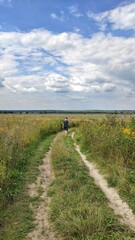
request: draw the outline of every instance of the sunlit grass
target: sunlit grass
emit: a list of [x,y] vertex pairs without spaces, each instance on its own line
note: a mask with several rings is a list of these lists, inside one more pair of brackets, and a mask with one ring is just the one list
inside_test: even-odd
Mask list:
[[23,166],[27,164],[27,160],[22,158],[24,154],[30,146],[36,144],[48,136],[61,130],[61,120],[48,120],[42,117],[38,116],[25,116],[10,115],[8,116],[0,116],[0,150],[1,148],[0,155],[0,205],[6,204],[11,201],[13,201],[17,193],[17,187],[20,177],[20,172]]
[[31,232],[34,227],[35,227],[34,219],[34,215],[33,211],[30,206],[32,205],[34,209],[38,206],[39,202],[39,198],[41,193],[41,189],[38,189],[38,195],[35,197],[31,198],[28,194],[28,185],[36,181],[38,174],[39,176],[39,171],[38,167],[43,161],[46,152],[47,152],[54,137],[54,135],[51,135],[37,145],[31,145],[28,150],[23,156],[24,159],[27,159],[28,164],[21,169],[20,173],[22,177],[21,178],[19,182],[19,186],[18,193],[14,202],[11,204],[0,209],[0,240],[24,240],[30,230]]
[[80,142],[89,160],[94,161],[105,175],[108,180],[109,185],[117,188],[121,196],[123,196],[128,202],[130,206],[135,213],[135,202],[134,200],[135,192],[135,138],[134,134],[135,130],[135,118],[128,119],[128,121],[119,119],[113,116],[106,119],[102,120],[96,120],[82,123],[80,126],[77,138],[78,142]]
[[99,240],[111,239],[115,240],[122,239],[130,239],[131,234],[125,227],[121,226],[114,215],[113,211],[109,209],[107,205],[107,201],[105,197],[101,191],[95,184],[92,178],[88,175],[88,171],[82,162],[78,154],[73,147],[73,143],[70,137],[65,138],[60,136],[54,144],[52,150],[52,160],[55,176],[55,178],[49,191],[49,196],[51,196],[51,205],[50,218],[59,234],[63,237],[64,240],[73,240],[77,239],[92,240],[101,239]]

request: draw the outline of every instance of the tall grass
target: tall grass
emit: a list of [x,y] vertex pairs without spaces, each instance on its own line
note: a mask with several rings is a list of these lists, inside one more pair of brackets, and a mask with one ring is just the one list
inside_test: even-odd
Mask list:
[[49,195],[52,197],[51,203],[50,218],[59,234],[65,240],[94,240],[98,239],[103,240],[107,240],[130,239],[131,234],[123,225],[121,227],[113,213],[107,206],[107,201],[105,197],[95,184],[92,178],[88,175],[88,171],[80,159],[80,157],[73,147],[73,143],[70,136],[66,138],[59,136],[54,144],[52,148],[52,160],[55,176],[55,178],[49,191]]
[[105,119],[101,120],[97,120],[82,122],[79,129],[80,135],[78,133],[78,141],[82,142],[82,145],[85,151],[89,152],[89,156],[92,161],[96,161],[98,165],[106,175],[108,179],[109,185],[117,187],[121,195],[126,199],[127,199],[130,205],[135,213],[135,203],[134,199],[135,193],[135,118],[128,119],[124,120],[119,119],[114,116],[109,116]]
[[[22,240],[27,239],[26,237],[28,233],[29,232],[33,230],[35,226],[34,217],[34,212],[36,207],[39,203],[40,193],[40,191],[36,197],[31,198],[28,193],[28,188],[29,184],[34,183],[39,175],[40,173],[38,166],[43,163],[43,159],[50,146],[51,143],[55,135],[51,135],[44,140],[40,142],[37,146],[33,145],[30,146],[28,150],[24,155],[23,158],[27,159],[28,164],[24,166],[23,164],[21,171],[19,172],[22,176],[21,182],[20,180],[19,185],[20,190],[15,200],[12,204],[10,204],[4,208],[3,207],[3,211],[0,211],[0,240]],[[17,181],[18,183],[18,178]]]
[[[63,117],[61,116],[53,116],[51,119],[51,116],[35,115],[1,115],[0,118],[0,207],[14,200],[17,194],[20,178],[21,180],[22,168],[27,164],[27,157],[29,149],[32,145],[35,145],[35,149],[38,143],[43,140],[48,136],[52,134],[56,133],[62,129]],[[78,125],[78,122],[74,119],[70,121],[70,127]]]
[[57,132],[61,129],[61,121],[57,120],[47,120],[42,117],[32,116],[14,116],[10,115],[8,116],[1,116],[0,119],[0,205],[5,205],[10,202],[14,199],[17,193],[18,186],[21,176],[21,170],[23,166],[27,164],[27,158],[28,157],[24,158],[24,152],[28,154],[28,150],[31,145],[37,145],[39,141],[43,140],[47,136]]

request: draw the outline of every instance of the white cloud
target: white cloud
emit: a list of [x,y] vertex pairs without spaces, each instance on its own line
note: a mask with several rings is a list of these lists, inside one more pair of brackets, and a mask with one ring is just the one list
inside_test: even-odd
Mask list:
[[4,55],[0,57],[0,73],[1,77],[5,78],[13,74],[17,74],[18,72],[18,65],[19,65],[17,61],[16,63],[14,56],[12,55],[8,55],[4,54]]
[[60,21],[64,21],[65,20],[65,16],[63,11],[62,10],[58,16],[56,13],[51,13],[51,15],[50,15],[52,19],[55,19]]
[[102,33],[95,34],[90,38],[88,38],[76,33],[68,33],[54,34],[43,29],[39,29],[27,33],[23,32],[0,32],[0,77],[6,80],[2,83],[8,90],[15,92],[25,92],[29,93],[34,92],[47,92],[73,94],[76,93],[85,95],[98,94],[104,94],[115,95],[115,98],[122,96],[129,97],[129,93],[134,99],[135,83],[134,79],[135,73],[135,50],[134,46],[135,38],[131,38],[115,37],[111,35],[106,35]]
[[101,30],[105,30],[107,26],[108,23],[110,23],[112,24],[112,28],[115,29],[129,30],[130,29],[135,30],[135,3],[131,3],[123,6],[120,6],[114,9],[108,11],[102,12],[104,13],[95,14],[91,12],[89,12],[87,13],[88,17],[93,19],[99,23],[101,28]]
[[79,12],[77,6],[72,5],[72,6],[69,7],[69,11],[72,16],[73,14],[73,16],[78,18],[83,16],[83,14]]
[[62,92],[67,92],[71,89],[69,89],[68,78],[59,74],[55,73],[51,73],[46,76],[45,77],[45,82],[44,84],[47,90],[51,91]]
[[80,31],[80,29],[76,27],[75,26],[73,30],[77,33],[81,32]]
[[42,70],[42,66],[35,66],[30,68],[29,67],[29,71],[33,72],[37,72]]
[[46,88],[43,88],[44,84],[44,76],[42,76],[39,74],[32,75],[28,74],[30,75],[25,75],[13,76],[7,77],[4,82],[5,87],[6,87],[10,90],[14,92],[17,92],[18,90],[23,92],[24,89],[24,92],[31,92],[35,91],[40,92],[44,90]]
[[37,92],[36,88],[32,87],[27,87],[29,88],[24,87],[19,84],[15,85],[14,84],[14,88],[13,92],[17,92],[15,91],[20,92],[26,92],[30,93]]

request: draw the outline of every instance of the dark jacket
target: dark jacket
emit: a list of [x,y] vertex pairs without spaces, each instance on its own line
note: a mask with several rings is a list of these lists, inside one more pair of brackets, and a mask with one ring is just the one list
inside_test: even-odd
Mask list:
[[68,130],[68,120],[66,118],[64,121],[64,129],[67,130]]

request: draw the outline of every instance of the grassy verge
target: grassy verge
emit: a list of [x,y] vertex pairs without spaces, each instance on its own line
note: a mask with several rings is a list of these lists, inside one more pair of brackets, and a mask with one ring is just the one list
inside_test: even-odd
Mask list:
[[20,240],[25,239],[25,237],[30,230],[33,229],[34,225],[33,220],[33,213],[31,209],[30,208],[30,204],[34,200],[36,204],[38,200],[38,198],[31,199],[28,195],[28,192],[27,185],[35,181],[39,172],[38,167],[42,162],[43,158],[45,154],[48,150],[51,142],[52,142],[54,135],[51,135],[41,142],[31,146],[30,147],[27,151],[24,156],[24,161],[28,163],[27,165],[23,166],[20,172],[21,178],[20,177],[20,182],[18,184],[18,194],[14,202],[10,205],[4,209],[4,207],[0,212],[0,218],[2,219],[2,223],[0,229],[0,240]]
[[[123,163],[123,159],[119,156],[114,159],[113,160],[113,155],[117,154],[114,149],[112,153],[112,158],[108,159],[102,157],[99,149],[99,153],[95,151],[95,154],[92,150],[91,152],[91,147],[86,146],[84,142],[84,135],[77,131],[76,138],[76,140],[80,146],[82,151],[86,156],[88,161],[95,162],[101,173],[105,175],[107,181],[109,186],[111,187],[115,187],[117,190],[122,199],[127,202],[130,207],[133,211],[135,214],[135,167],[130,167]],[[96,143],[92,142],[91,141],[91,145],[92,145],[96,144]],[[97,140],[97,145],[100,144]],[[98,138],[100,139],[100,135]]]
[[49,191],[49,195],[52,199],[51,203],[50,218],[53,223],[55,228],[58,232],[61,237],[66,240],[76,240],[74,239],[83,240],[116,240],[129,239],[133,234],[124,227],[120,225],[118,221],[114,215],[112,210],[107,206],[107,201],[105,197],[101,191],[94,183],[93,179],[88,175],[88,171],[80,159],[80,157],[74,149],[72,140],[69,136],[65,138],[61,136],[54,144],[52,148],[52,161],[56,179],[53,182]]

